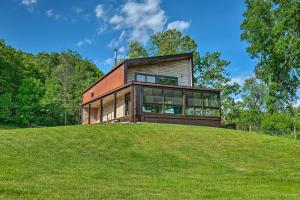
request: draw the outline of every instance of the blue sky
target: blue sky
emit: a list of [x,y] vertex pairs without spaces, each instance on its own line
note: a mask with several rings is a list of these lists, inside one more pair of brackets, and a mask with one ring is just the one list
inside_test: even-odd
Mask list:
[[121,56],[126,55],[126,47],[130,39],[137,39],[146,44],[153,33],[171,28],[176,28],[191,36],[198,43],[198,49],[202,55],[206,52],[220,51],[223,58],[231,62],[229,69],[232,79],[240,83],[246,78],[253,75],[253,67],[255,63],[246,52],[247,43],[240,41],[240,25],[243,19],[242,15],[245,9],[244,0],[187,0],[183,1],[167,0],[73,0],[66,1],[56,0],[0,0],[0,35],[9,45],[27,52],[36,53],[43,51],[50,52],[57,52],[68,49],[76,51],[96,64],[102,71],[107,72],[111,68],[113,59],[113,48],[118,47]]

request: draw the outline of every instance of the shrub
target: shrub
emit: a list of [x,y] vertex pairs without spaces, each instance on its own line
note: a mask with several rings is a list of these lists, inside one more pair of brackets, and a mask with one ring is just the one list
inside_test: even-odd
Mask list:
[[263,118],[261,126],[262,130],[268,133],[273,134],[289,134],[292,130],[293,126],[293,122],[292,118],[288,115],[283,113],[274,113],[276,114],[268,115],[267,115]]

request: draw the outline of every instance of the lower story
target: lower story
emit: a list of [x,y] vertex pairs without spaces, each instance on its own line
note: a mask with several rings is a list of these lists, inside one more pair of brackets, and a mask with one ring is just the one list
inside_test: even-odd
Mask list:
[[134,81],[109,92],[86,103],[81,105],[81,124],[91,124],[107,122],[153,122],[168,123],[185,124],[211,126],[217,127],[221,126],[221,113],[220,90],[205,89],[181,86],[163,85],[139,82]]

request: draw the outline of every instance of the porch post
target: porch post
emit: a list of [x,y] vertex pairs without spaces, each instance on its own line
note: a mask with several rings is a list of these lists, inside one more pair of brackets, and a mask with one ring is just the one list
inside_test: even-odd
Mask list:
[[134,104],[135,99],[134,96],[135,98],[134,91],[134,87],[133,83],[130,87],[130,114],[131,120],[129,121],[134,122],[135,122],[135,116],[134,109],[135,111]]
[[99,115],[100,121],[99,119],[100,123],[103,121],[103,104],[102,106],[103,102],[102,98],[100,99],[100,102],[99,113],[100,111]]
[[182,115],[185,115],[186,105],[186,96],[184,91],[182,91],[183,95],[182,94],[183,98],[183,104]]
[[218,97],[219,110],[219,114],[220,116],[219,117],[221,118],[221,99],[220,94],[219,92]]
[[89,104],[88,109],[88,124],[92,123],[91,122],[91,104]]
[[116,114],[117,102],[117,93],[114,93],[114,119],[116,119],[116,116],[117,112]]

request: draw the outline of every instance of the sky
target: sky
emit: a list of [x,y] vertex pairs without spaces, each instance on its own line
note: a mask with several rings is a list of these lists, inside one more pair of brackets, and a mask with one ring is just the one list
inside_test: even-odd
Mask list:
[[120,56],[126,56],[126,49],[130,40],[135,39],[147,45],[152,34],[174,28],[192,37],[198,45],[198,50],[202,56],[207,52],[221,51],[222,58],[231,62],[228,68],[232,80],[241,84],[247,78],[253,75],[253,68],[255,64],[246,51],[247,43],[240,41],[240,25],[243,20],[243,13],[246,8],[243,0],[159,0],[61,0],[0,0],[0,38],[4,39],[7,44],[21,50],[35,54],[39,52],[58,52],[69,49],[74,50],[84,57],[90,59],[100,69],[105,73],[109,71],[113,64],[113,49],[117,47]]

